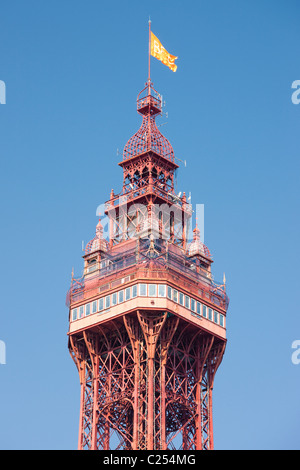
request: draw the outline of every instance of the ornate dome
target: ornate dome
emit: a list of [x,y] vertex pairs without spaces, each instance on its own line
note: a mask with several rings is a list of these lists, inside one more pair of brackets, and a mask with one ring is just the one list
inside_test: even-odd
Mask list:
[[203,244],[200,239],[200,231],[197,225],[193,231],[194,233],[193,241],[190,244],[188,248],[188,254],[189,256],[193,256],[199,254],[211,259],[211,255],[209,250],[206,245]]
[[85,250],[85,254],[89,254],[99,250],[103,251],[107,251],[108,247],[108,243],[103,237],[103,227],[100,220],[99,221],[96,227],[96,235],[86,246]]
[[161,97],[154,89],[150,83],[139,93],[137,101],[137,108],[139,113],[143,115],[143,120],[140,128],[128,141],[124,148],[123,155],[123,160],[125,160],[147,152],[152,151],[164,157],[173,162],[174,162],[174,152],[170,143],[157,128],[155,120],[156,115],[161,113]]

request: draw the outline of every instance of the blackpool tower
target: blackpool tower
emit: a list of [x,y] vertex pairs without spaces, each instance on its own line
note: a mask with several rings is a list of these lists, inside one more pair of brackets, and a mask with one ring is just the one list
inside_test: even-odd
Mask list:
[[196,450],[213,449],[212,391],[216,372],[222,360],[226,344],[226,314],[228,303],[225,286],[214,282],[211,270],[212,258],[210,251],[201,241],[199,228],[195,225],[192,237],[188,237],[192,221],[192,208],[185,195],[176,195],[174,187],[177,165],[171,144],[157,128],[156,119],[162,112],[162,100],[149,79],[137,99],[137,110],[142,119],[140,128],[125,144],[122,160],[119,164],[123,171],[123,183],[121,191],[117,194],[112,190],[102,218],[97,224],[95,237],[85,247],[83,276],[78,279],[73,277],[68,295],[69,313],[68,343],[70,352],[78,370],[81,390],[78,449],[164,450],[169,449]]

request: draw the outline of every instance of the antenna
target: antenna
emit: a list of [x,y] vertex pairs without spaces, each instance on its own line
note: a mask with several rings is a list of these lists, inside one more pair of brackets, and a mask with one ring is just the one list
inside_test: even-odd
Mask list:
[[82,251],[84,251],[84,241],[82,239]]

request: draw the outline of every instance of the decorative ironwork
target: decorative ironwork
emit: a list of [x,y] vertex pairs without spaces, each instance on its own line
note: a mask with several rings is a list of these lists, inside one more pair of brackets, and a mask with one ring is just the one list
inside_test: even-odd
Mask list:
[[[146,86],[138,96],[137,109],[143,118],[141,127],[129,140],[125,146],[121,166],[123,170],[123,188],[118,196],[112,191],[105,208],[110,226],[108,239],[104,240],[101,222],[97,225],[95,237],[87,244],[83,258],[85,264],[83,276],[78,280],[73,277],[67,297],[70,312],[89,306],[88,314],[73,319],[70,313],[69,349],[78,370],[81,392],[78,449],[164,450],[169,449],[196,450],[213,448],[212,392],[215,374],[222,360],[226,344],[225,328],[196,314],[191,301],[190,312],[183,303],[167,301],[158,305],[151,294],[144,304],[131,299],[130,307],[114,306],[114,313],[110,313],[110,305],[102,312],[90,314],[92,304],[103,302],[103,296],[114,295],[139,283],[157,284],[162,281],[162,287],[173,285],[177,295],[181,291],[198,299],[196,303],[210,306],[209,310],[219,309],[224,322],[228,301],[225,285],[214,282],[211,272],[212,257],[207,247],[201,242],[198,227],[194,231],[194,240],[188,244],[186,233],[192,212],[184,194],[180,197],[174,193],[174,173],[177,167],[172,146],[157,128],[155,119],[162,111],[162,99],[149,80]],[[168,217],[155,210],[155,205],[166,206]]]

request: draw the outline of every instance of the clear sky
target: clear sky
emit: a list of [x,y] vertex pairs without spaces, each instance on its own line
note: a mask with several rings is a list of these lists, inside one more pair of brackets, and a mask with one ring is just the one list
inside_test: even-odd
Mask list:
[[170,53],[178,56],[176,74],[155,59],[151,58],[152,82],[165,99],[168,116],[160,118],[161,130],[172,143],[176,158],[188,161],[178,171],[178,190],[192,193],[192,204],[205,204],[205,242],[214,257],[213,271],[216,279],[221,281],[225,270],[230,301],[227,322],[228,342],[223,362],[216,375],[214,391],[214,429],[216,449],[299,449],[300,390],[300,366],[292,362],[292,342],[300,339],[299,300],[299,146],[300,106],[292,103],[292,82],[299,79],[300,3],[296,0],[224,0],[81,1],[73,0],[31,1],[2,1],[0,16],[0,79],[6,84],[6,104],[0,106],[1,276],[0,340],[6,345],[6,364],[0,364],[0,449],[74,449],[77,445],[79,401],[79,383],[77,371],[67,349],[68,311],[64,303],[73,268],[78,277],[82,270],[82,239],[86,244],[94,235],[97,221],[96,208],[108,199],[111,188],[121,190],[122,172],[118,164],[124,145],[142,122],[136,112],[136,97],[147,79],[148,19],[150,14],[153,31]]

